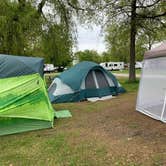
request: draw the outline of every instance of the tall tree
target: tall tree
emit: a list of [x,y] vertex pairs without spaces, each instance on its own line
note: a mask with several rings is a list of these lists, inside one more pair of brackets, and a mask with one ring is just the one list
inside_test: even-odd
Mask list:
[[46,57],[47,61],[50,63],[66,65],[65,61],[69,62],[71,58],[71,52],[73,45],[75,41],[75,32],[74,17],[78,12],[77,8],[79,4],[78,0],[73,1],[55,0],[7,0],[3,1],[0,1],[0,8],[1,6],[0,15],[0,52],[3,53],[10,54],[33,55],[35,54]]
[[[129,51],[130,45],[130,29],[128,24],[120,24],[116,22],[107,26],[107,27],[105,31],[105,39],[107,46],[107,48],[112,60],[123,61],[128,63],[129,62],[129,58],[130,50]],[[144,26],[147,28],[137,27],[137,36],[135,42],[135,46],[136,54],[135,52],[136,58],[135,56],[136,61],[142,61],[144,53],[147,49],[151,49],[151,46],[157,42],[164,41],[162,40],[166,39],[166,29],[161,27],[156,30],[156,25],[152,24],[148,21],[146,21],[146,25]],[[150,30],[149,28],[150,26]]]
[[[42,49],[44,53],[47,62],[52,63],[57,66],[62,67],[60,66],[64,66],[64,67],[70,63],[72,59],[72,48],[75,41],[75,36],[73,35],[75,31],[75,28],[73,18],[73,14],[75,14],[75,9],[68,4],[67,2],[60,0],[55,1],[51,0],[41,0],[37,5],[38,11],[41,15],[45,21],[45,27],[43,31],[42,40]],[[47,7],[51,11],[45,11]]]
[[36,6],[39,14],[40,14],[44,21],[44,24],[43,22],[44,27],[42,37],[42,49],[46,58],[47,62],[53,63],[57,66],[64,66],[68,65],[71,61],[72,55],[72,48],[76,41],[76,35],[75,16],[83,9],[79,8],[80,5],[79,0],[69,1],[71,0],[42,0],[36,1],[38,0],[32,0]]
[[50,62],[54,64],[54,65],[59,67],[63,66],[67,66],[72,60],[72,47],[73,43],[72,39],[70,39],[67,32],[63,32],[66,30],[64,26],[62,25],[51,25],[51,28],[50,26],[47,32],[43,33],[42,42],[42,49],[45,55],[46,62]]
[[103,52],[101,56],[101,62],[106,62],[113,61],[111,56],[110,53],[111,52],[106,51],[108,52]]
[[13,1],[8,1],[10,0],[1,2],[0,3],[1,10],[2,9],[0,13],[0,23],[1,21],[0,30],[0,51],[1,53],[12,54],[22,54],[26,55],[35,43],[36,38],[35,34],[36,34],[39,27],[39,30],[41,26],[38,26],[40,21],[40,20],[37,16],[36,9],[29,3],[22,0],[17,1],[19,2]]
[[[138,28],[141,27],[145,27],[143,28],[147,29],[146,22],[149,21],[153,24],[156,25],[155,29],[162,26],[165,27],[166,21],[166,1],[164,0],[127,0],[101,0],[93,1],[89,0],[89,2],[93,7],[91,8],[95,8],[96,13],[94,14],[99,16],[96,18],[100,18],[102,15],[102,20],[106,20],[105,24],[110,24],[110,22],[116,22],[130,25],[130,64],[129,81],[134,81],[136,80],[135,69],[135,43],[138,32]],[[152,27],[148,27],[149,30]],[[103,18],[104,15],[104,19]]]
[[122,24],[114,23],[108,26],[107,27],[105,31],[105,39],[108,51],[110,54],[112,60],[115,61],[123,61],[127,63],[129,60],[129,26],[125,24]]
[[97,63],[100,63],[102,61],[102,57],[96,52],[98,51],[92,50],[87,50],[83,51],[79,51],[75,53],[75,56],[77,60],[78,58],[79,62],[84,61],[93,61]]

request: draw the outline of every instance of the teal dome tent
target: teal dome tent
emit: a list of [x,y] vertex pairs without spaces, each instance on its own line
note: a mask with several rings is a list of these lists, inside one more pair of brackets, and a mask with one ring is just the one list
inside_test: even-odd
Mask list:
[[95,62],[84,61],[65,71],[59,75],[59,76],[54,79],[48,90],[49,91],[49,95],[51,102],[56,103],[69,102],[73,102],[80,101],[88,99],[86,98],[98,97],[100,98],[104,96],[115,95],[125,92],[125,90],[118,82],[115,76],[110,72],[109,72],[102,67],[98,64],[94,63]]

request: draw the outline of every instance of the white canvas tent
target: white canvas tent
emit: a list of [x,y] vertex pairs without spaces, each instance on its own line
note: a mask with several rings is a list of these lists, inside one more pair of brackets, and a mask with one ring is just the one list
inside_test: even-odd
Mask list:
[[161,121],[166,123],[166,42],[163,42],[160,46],[149,51],[145,53],[143,70],[142,73],[139,87],[139,91],[138,95],[137,100],[136,110],[141,112],[153,118]]

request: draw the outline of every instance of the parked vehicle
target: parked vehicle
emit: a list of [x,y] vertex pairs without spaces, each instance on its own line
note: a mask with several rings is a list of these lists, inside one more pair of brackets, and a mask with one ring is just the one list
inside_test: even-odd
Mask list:
[[99,64],[105,69],[108,70],[123,70],[124,68],[124,62],[104,62],[102,63]]
[[128,69],[129,67],[129,63],[125,63],[124,66],[125,69]]
[[136,62],[135,63],[135,68],[138,69],[142,69],[143,67],[143,63],[138,61]]
[[53,64],[44,64],[44,70],[45,74],[47,72],[52,72],[56,69],[55,68]]
[[[142,69],[143,67],[143,62],[136,61],[135,64],[135,69]],[[129,68],[130,66],[129,62],[128,64],[125,64],[125,68]]]

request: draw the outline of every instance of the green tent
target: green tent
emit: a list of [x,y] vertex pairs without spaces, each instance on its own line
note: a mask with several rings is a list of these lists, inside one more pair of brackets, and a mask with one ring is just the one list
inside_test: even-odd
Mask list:
[[39,74],[31,74],[33,75],[29,75],[9,78],[1,79],[0,80],[0,131],[0,135],[2,135],[21,132],[26,131],[39,129],[53,127],[54,112],[52,107],[49,101],[45,87],[44,81],[42,79]]
[[53,127],[54,111],[50,103],[45,86],[45,83],[43,79],[43,74],[44,60],[43,58],[6,55],[0,54],[0,135],[3,135],[39,129]]

